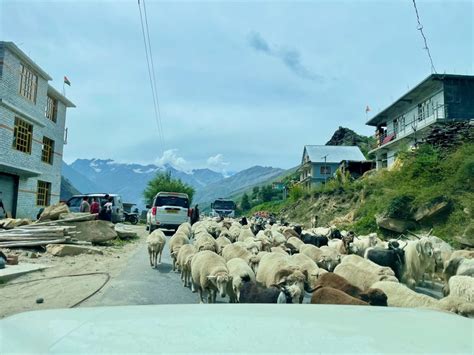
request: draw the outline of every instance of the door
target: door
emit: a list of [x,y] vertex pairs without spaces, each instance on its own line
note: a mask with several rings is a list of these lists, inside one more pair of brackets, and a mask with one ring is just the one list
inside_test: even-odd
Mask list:
[[[18,189],[18,176],[0,173],[0,197],[2,201],[8,217],[16,217],[16,205]],[[0,208],[0,218],[6,217],[3,210]]]

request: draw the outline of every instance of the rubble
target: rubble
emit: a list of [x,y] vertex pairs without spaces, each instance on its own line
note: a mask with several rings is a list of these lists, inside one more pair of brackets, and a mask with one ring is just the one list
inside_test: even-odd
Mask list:
[[47,251],[54,256],[60,256],[58,257],[66,256],[70,256],[82,254],[96,254],[101,255],[104,253],[99,249],[91,247],[75,245],[65,244],[51,244],[46,246]]
[[114,228],[114,226],[111,222],[100,220],[77,222],[71,221],[70,223],[66,220],[61,222],[62,225],[67,226],[74,227],[77,234],[74,236],[77,240],[90,242],[95,243],[101,243],[117,238],[117,233]]
[[27,219],[18,219],[10,218],[0,219],[0,229],[12,229],[16,227],[27,225],[31,223],[31,221]]
[[128,238],[135,238],[137,237],[137,233],[132,229],[126,225],[121,223],[119,223],[115,225],[115,230],[119,238],[125,239]]
[[69,209],[67,205],[63,203],[60,203],[46,207],[40,216],[39,221],[55,220],[59,219],[61,214],[68,213],[69,213]]

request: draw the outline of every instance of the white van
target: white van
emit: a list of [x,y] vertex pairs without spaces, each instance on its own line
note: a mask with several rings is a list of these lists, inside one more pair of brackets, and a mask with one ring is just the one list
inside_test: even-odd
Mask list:
[[145,206],[149,209],[147,215],[147,228],[151,234],[151,232],[158,228],[176,230],[179,226],[181,224],[185,222],[189,222],[190,216],[189,198],[187,194],[183,193],[167,192],[159,192],[155,197],[152,204]]

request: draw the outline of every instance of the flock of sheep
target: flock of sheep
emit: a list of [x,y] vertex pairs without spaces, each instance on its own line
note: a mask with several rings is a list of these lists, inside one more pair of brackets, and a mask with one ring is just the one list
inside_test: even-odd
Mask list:
[[[208,303],[216,303],[217,292],[222,297],[229,296],[230,303],[302,303],[306,292],[312,293],[311,304],[341,304],[429,308],[443,310],[470,317],[474,317],[474,251],[454,250],[445,242],[434,236],[424,236],[405,241],[399,240],[382,241],[375,233],[365,236],[355,236],[353,232],[339,231],[334,227],[303,230],[298,226],[289,226],[267,223],[260,219],[253,219],[248,222],[245,218],[239,222],[229,219],[222,220],[206,219],[193,224],[183,223],[169,240],[168,244],[173,264],[173,271],[179,271],[184,286],[199,294],[199,302],[203,302],[206,294]],[[161,230],[154,230],[147,239],[151,267],[156,267],[161,261],[161,255],[167,239]],[[429,279],[443,281],[445,297],[439,300],[414,291],[415,286]]]

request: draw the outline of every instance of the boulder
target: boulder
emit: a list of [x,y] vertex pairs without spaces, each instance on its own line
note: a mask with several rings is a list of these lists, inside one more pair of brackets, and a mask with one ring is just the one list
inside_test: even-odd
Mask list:
[[30,220],[26,219],[18,219],[10,218],[0,219],[0,228],[7,229],[13,229],[13,228],[21,226],[30,224],[31,222]]
[[61,225],[70,226],[74,226],[76,227],[75,231],[80,233],[74,235],[74,238],[81,241],[85,241],[95,243],[101,243],[117,238],[117,234],[112,223],[107,221],[97,220],[92,221],[74,222],[60,222]]
[[131,228],[121,223],[119,223],[115,225],[115,230],[118,235],[118,237],[123,239],[130,238],[135,238],[137,237],[137,233]]
[[66,244],[48,244],[46,247],[47,251],[54,256],[60,256],[58,257],[67,256],[72,256],[82,254],[94,254],[101,255],[104,253],[99,249],[85,246]]
[[78,221],[96,220],[96,216],[97,215],[86,212],[70,212],[68,213],[64,213],[60,214],[59,218],[60,220],[67,219],[74,219]]
[[450,205],[449,201],[438,201],[440,202],[431,203],[427,205],[420,207],[419,207],[415,213],[414,218],[417,222],[430,219],[441,213],[445,212],[449,209]]
[[410,229],[415,229],[417,224],[412,221],[394,218],[390,217],[376,216],[376,222],[378,226],[379,227],[388,230],[400,233],[403,233]]
[[40,216],[39,221],[55,220],[59,219],[61,214],[68,213],[69,213],[69,209],[67,205],[63,203],[60,203],[46,207]]

